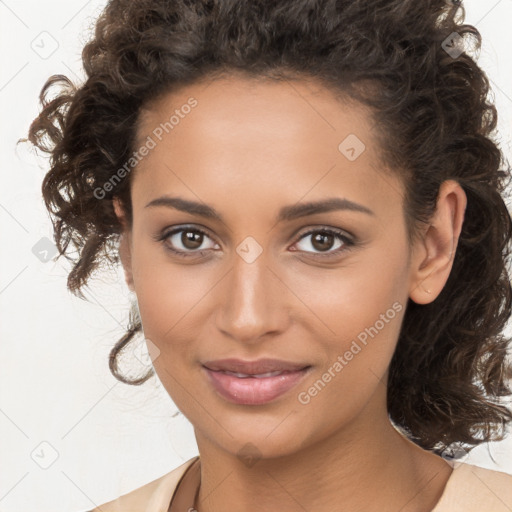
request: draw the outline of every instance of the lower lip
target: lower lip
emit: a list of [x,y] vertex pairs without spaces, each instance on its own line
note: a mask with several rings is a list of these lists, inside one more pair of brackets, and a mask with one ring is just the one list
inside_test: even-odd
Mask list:
[[251,405],[265,404],[273,400],[287,392],[300,382],[309,371],[310,367],[297,371],[284,373],[276,376],[260,378],[252,377],[242,378],[203,367],[208,375],[210,381],[217,392],[228,401],[238,404]]

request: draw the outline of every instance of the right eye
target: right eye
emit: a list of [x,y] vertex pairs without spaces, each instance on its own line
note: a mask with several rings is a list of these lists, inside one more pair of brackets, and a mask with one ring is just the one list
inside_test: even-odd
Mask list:
[[161,233],[157,235],[156,240],[162,242],[164,245],[165,249],[171,251],[172,253],[182,257],[190,257],[197,254],[203,256],[205,251],[215,248],[213,247],[208,247],[203,249],[199,249],[204,243],[205,237],[210,238],[208,234],[201,229],[195,227],[181,226],[169,230],[165,230]]

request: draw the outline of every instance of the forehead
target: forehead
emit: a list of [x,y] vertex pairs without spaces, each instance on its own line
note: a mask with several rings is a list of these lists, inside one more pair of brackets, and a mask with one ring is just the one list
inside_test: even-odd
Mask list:
[[[372,133],[373,123],[369,109],[338,92],[338,98],[329,90],[310,80],[288,80],[252,79],[244,77],[234,76],[209,81],[205,79],[159,96],[142,109],[138,126],[138,143],[146,135],[158,130],[159,125],[164,130],[163,137],[173,131],[175,141],[180,134],[186,136],[194,135],[200,137],[205,143],[214,137],[228,142],[236,137],[238,142],[245,140],[247,146],[251,144],[251,135],[258,135],[258,141],[272,142],[276,145],[304,136],[313,142],[317,139],[324,140],[323,146],[335,144],[348,131],[368,140]],[[187,127],[194,128],[187,132]]]
[[209,197],[214,190],[227,199],[235,194],[248,200],[264,197],[270,206],[273,196],[280,196],[288,203],[295,203],[307,194],[310,201],[327,195],[348,196],[363,203],[373,202],[385,192],[385,185],[392,186],[391,193],[402,194],[401,183],[388,174],[383,173],[371,115],[368,109],[345,98],[337,98],[328,90],[310,81],[264,81],[233,77],[195,83],[163,95],[146,106],[139,118],[137,148],[151,140],[152,149],[138,163],[133,183],[134,192],[143,199],[150,199],[160,193],[182,191],[190,197],[191,192],[199,198]]

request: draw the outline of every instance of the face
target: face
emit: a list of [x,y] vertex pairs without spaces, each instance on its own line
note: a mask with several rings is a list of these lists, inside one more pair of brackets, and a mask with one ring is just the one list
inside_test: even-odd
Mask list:
[[[146,145],[132,179],[133,224],[128,234],[124,265],[137,298],[145,336],[160,351],[153,363],[159,378],[176,405],[193,424],[196,434],[235,454],[251,442],[263,457],[289,454],[358,424],[385,421],[385,375],[394,351],[411,286],[410,261],[403,210],[403,187],[399,179],[383,171],[370,114],[360,106],[337,100],[325,89],[303,81],[274,83],[232,77],[191,85],[160,98],[143,111],[138,129],[138,146]],[[277,366],[239,367],[214,363],[227,358],[253,362],[268,358],[278,361]],[[229,370],[260,377],[230,376]],[[314,206],[330,199],[331,207]],[[275,370],[269,377],[260,375]]]

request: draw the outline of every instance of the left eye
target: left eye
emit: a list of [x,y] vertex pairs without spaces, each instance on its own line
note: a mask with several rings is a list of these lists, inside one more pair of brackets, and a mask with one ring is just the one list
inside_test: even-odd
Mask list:
[[[157,235],[156,240],[164,243],[167,250],[179,256],[188,257],[195,254],[200,254],[209,249],[217,249],[221,246],[212,241],[212,246],[200,249],[204,242],[205,237],[211,239],[209,235],[204,231],[198,228],[194,228],[180,227]],[[299,240],[295,245],[300,244],[304,240],[312,235],[311,241],[308,245],[313,248],[315,257],[331,257],[348,250],[351,246],[356,245],[354,241],[342,231],[334,230],[330,228],[316,228],[301,235]],[[332,247],[333,243],[336,239],[340,241],[336,247]],[[312,252],[305,248],[301,248],[300,252]]]
[[[314,247],[312,248],[320,252],[314,254],[323,257],[331,257],[349,249],[349,248],[356,243],[343,232],[327,228],[317,228],[304,233],[301,237],[298,243],[306,239],[312,235],[314,235],[308,245]],[[333,242],[337,239],[341,241],[333,251],[332,248]],[[305,252],[311,252],[306,250]]]

